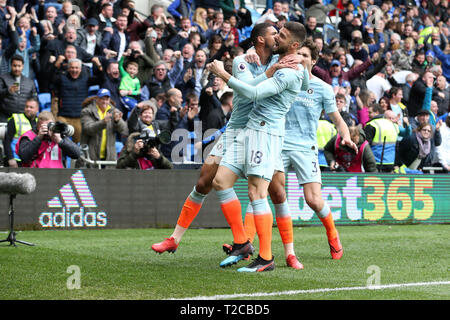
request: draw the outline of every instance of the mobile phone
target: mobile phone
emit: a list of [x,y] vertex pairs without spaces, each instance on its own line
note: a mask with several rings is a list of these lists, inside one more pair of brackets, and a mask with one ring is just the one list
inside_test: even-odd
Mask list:
[[19,87],[20,85],[20,83],[18,82],[14,82],[14,85]]

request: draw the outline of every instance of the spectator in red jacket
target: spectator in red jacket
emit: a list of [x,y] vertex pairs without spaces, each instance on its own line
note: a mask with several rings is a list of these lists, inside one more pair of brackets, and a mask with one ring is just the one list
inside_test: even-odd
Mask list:
[[312,72],[313,74],[334,87],[339,86],[345,81],[350,81],[357,77],[371,66],[373,61],[378,60],[378,53],[376,53],[370,58],[369,58],[362,64],[352,68],[349,71],[345,72],[342,70],[340,62],[337,60],[332,61],[330,69],[328,70],[323,69],[316,65],[313,67]]

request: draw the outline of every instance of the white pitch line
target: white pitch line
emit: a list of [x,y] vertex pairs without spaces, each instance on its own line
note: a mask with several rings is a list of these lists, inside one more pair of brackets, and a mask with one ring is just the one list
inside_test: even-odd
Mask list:
[[377,285],[368,286],[352,287],[330,288],[313,289],[305,290],[295,290],[276,292],[269,292],[233,294],[226,295],[204,296],[200,296],[187,298],[177,299],[170,299],[173,300],[209,300],[232,299],[248,297],[253,298],[262,297],[266,297],[284,295],[289,295],[304,294],[319,293],[334,292],[343,291],[366,290],[379,290],[399,288],[407,287],[426,286],[446,285],[450,285],[450,281],[439,281],[437,282],[427,282],[407,283],[399,284]]

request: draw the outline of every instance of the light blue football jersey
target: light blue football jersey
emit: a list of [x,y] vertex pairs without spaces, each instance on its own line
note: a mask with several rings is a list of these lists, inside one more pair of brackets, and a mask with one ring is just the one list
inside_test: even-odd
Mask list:
[[297,96],[302,88],[303,80],[307,81],[306,73],[302,65],[298,65],[298,70],[288,68],[284,68],[276,71],[273,77],[265,80],[254,86],[239,80],[232,76],[228,82],[228,86],[241,95],[243,95],[256,103],[248,116],[249,119],[246,127],[256,130],[264,131],[274,135],[283,136],[285,129],[285,116]]
[[320,79],[314,76],[309,81],[309,89],[306,91],[301,91],[297,96],[292,104],[292,106],[286,116],[285,134],[283,150],[292,150],[307,149],[311,150],[312,146],[316,150],[318,150],[317,143],[317,131],[319,119],[323,109],[327,114],[338,110],[336,104],[334,91],[331,86]]
[[[253,86],[267,79],[265,72],[266,70],[278,61],[278,55],[274,55],[271,57],[266,65],[258,65],[254,63],[249,63],[245,61],[245,55],[234,57],[233,64],[233,76],[241,81]],[[237,92],[234,92],[233,97],[233,108],[230,119],[229,118],[227,129],[241,129],[245,127],[248,121],[248,117],[255,104],[253,101]]]

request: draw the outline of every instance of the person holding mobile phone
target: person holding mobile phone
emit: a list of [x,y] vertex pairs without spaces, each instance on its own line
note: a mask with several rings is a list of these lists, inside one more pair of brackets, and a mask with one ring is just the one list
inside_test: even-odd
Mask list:
[[22,56],[18,55],[14,55],[11,59],[11,71],[0,76],[0,122],[7,122],[11,115],[17,113],[24,113],[26,100],[30,98],[37,98],[37,93],[34,81],[22,74],[24,67],[24,60]]

